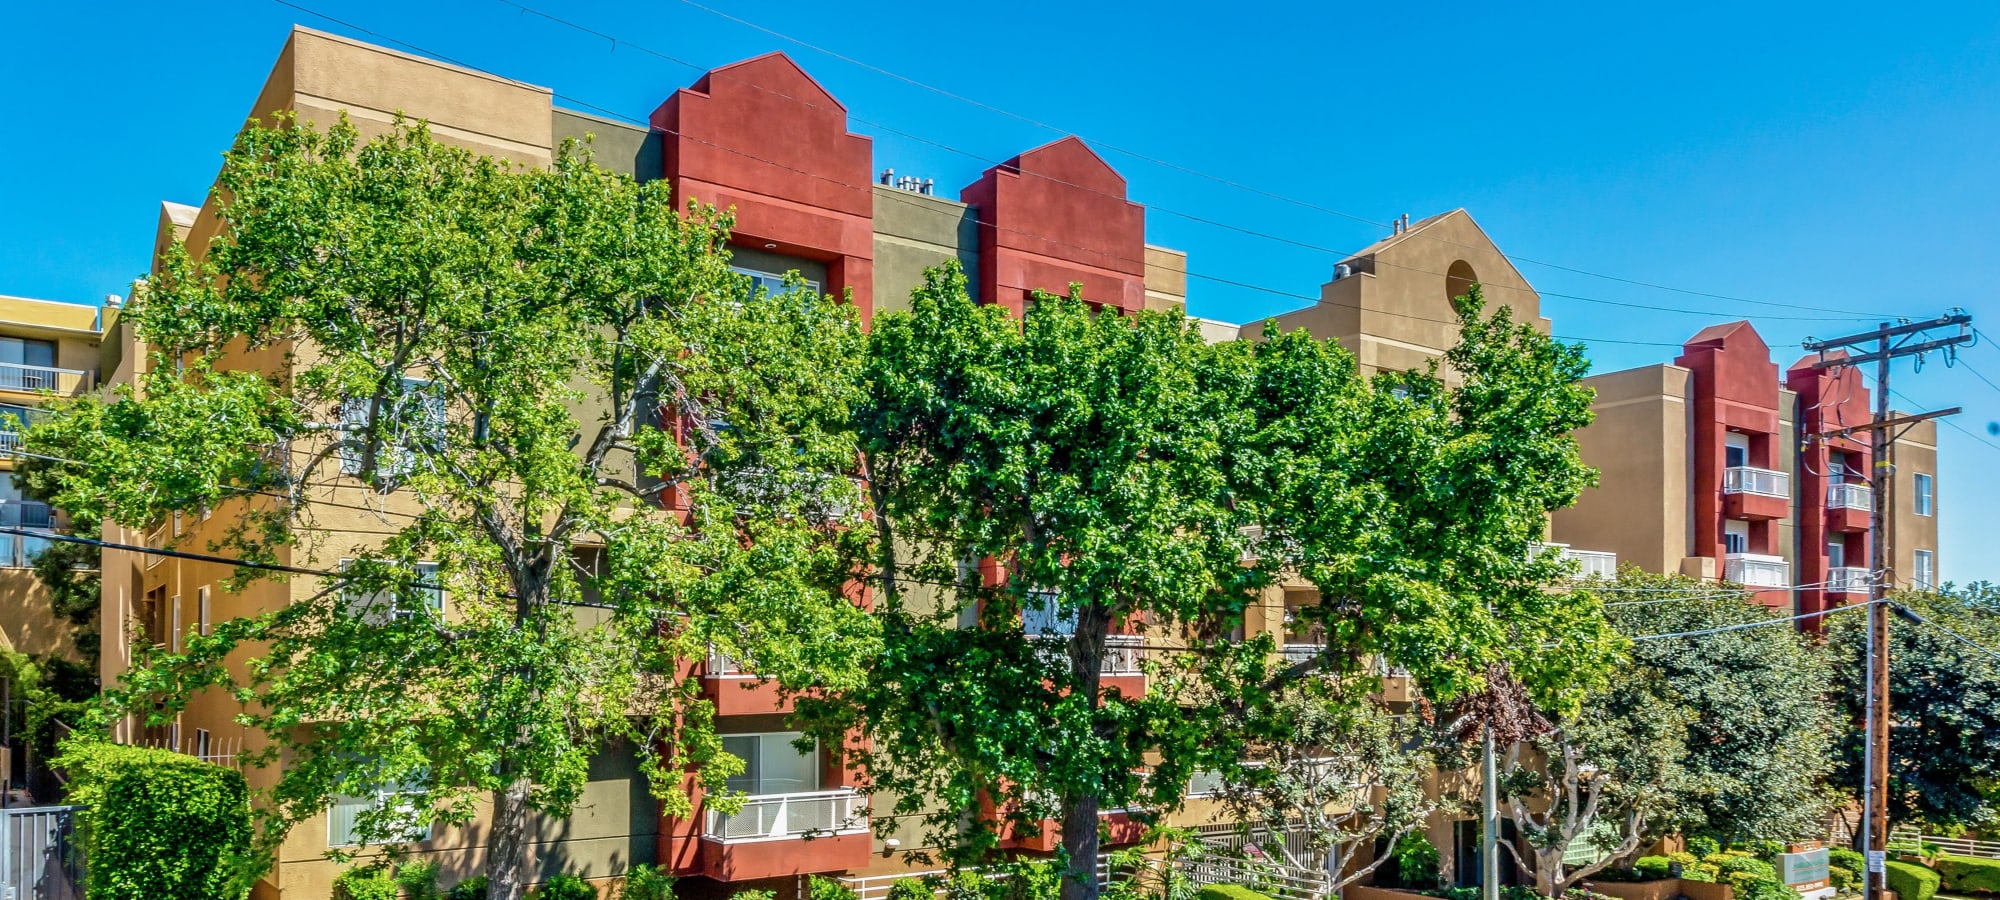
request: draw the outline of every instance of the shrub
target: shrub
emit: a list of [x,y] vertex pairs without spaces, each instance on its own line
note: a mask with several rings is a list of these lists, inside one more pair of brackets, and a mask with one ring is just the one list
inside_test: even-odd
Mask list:
[[1724,876],[1743,874],[1757,879],[1777,881],[1777,874],[1773,865],[1742,851],[1727,851],[1704,858],[1703,862],[1713,866]]
[[809,900],[858,900],[854,891],[838,880],[820,875],[812,875],[809,882]]
[[529,894],[535,900],[597,900],[597,890],[579,876],[568,874],[558,874]]
[[1944,854],[1937,857],[1937,869],[1943,888],[1956,893],[2000,893],[2000,859],[1979,858]]
[[349,868],[339,874],[334,881],[332,894],[333,900],[398,900],[398,886],[388,869],[379,866]]
[[934,891],[920,880],[915,878],[899,878],[892,882],[887,893],[887,900],[934,900]]
[[1691,865],[1684,866],[1682,870],[1681,879],[1696,882],[1713,883],[1718,881],[1721,874],[1716,866],[1703,862],[1698,862]]
[[1213,884],[1201,887],[1196,895],[1196,900],[1272,900],[1268,896],[1244,886],[1229,884]]
[[459,882],[446,895],[447,900],[487,900],[488,882],[487,876],[477,875]]
[[1393,876],[1400,887],[1413,890],[1427,890],[1441,887],[1439,851],[1423,833],[1414,832],[1397,841],[1388,867],[1394,868]]
[[53,764],[69,776],[69,800],[85,808],[80,813],[88,871],[88,895],[96,900],[239,900],[248,893],[250,823],[247,786],[241,773],[174,752],[89,741],[69,741]]
[[395,884],[402,890],[405,900],[437,900],[440,896],[436,886],[436,876],[439,868],[437,863],[428,861],[408,863],[399,867],[395,874]]
[[1632,868],[1639,877],[1650,880],[1663,879],[1669,876],[1673,861],[1667,856],[1642,856],[1635,861]]
[[[651,865],[642,864],[631,868],[627,873],[619,894],[620,900],[674,900],[674,876]],[[890,900],[894,900],[894,889],[892,885]],[[931,900],[927,895],[923,900]]]
[[1837,865],[1828,866],[1829,880],[1838,893],[1850,893],[1860,887],[1860,879],[1856,870]]
[[1865,858],[1862,853],[1848,848],[1830,848],[1829,853],[1829,859],[1830,865],[1844,868],[1856,874],[1865,868]]
[[753,889],[740,891],[733,894],[731,900],[775,900],[775,892],[770,890],[763,890]]
[[1703,836],[1697,836],[1687,839],[1686,850],[1698,858],[1706,858],[1717,854],[1722,851],[1718,841],[1711,837]]
[[1938,873],[1922,866],[1898,860],[1891,860],[1886,863],[1886,885],[1895,892],[1901,900],[1931,900],[1942,882]]

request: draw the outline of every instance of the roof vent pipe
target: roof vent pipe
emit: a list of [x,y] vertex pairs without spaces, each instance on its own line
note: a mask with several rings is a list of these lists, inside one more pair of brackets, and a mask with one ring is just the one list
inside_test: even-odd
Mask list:
[[880,183],[884,185],[892,185],[894,177],[894,168],[885,168],[880,177]]

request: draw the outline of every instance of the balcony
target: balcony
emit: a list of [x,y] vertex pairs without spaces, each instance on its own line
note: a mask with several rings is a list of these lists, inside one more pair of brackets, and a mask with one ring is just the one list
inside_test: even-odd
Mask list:
[[93,378],[92,373],[88,371],[0,362],[0,390],[34,393],[44,391],[49,391],[61,396],[73,396],[90,390]]
[[1325,651],[1325,644],[1315,643],[1294,642],[1288,639],[1280,651],[1286,665],[1295,665],[1307,662],[1320,656]]
[[1579,570],[1578,577],[1613,579],[1617,574],[1617,556],[1614,552],[1573,549],[1569,544],[1534,542],[1529,545],[1530,556],[1538,555],[1545,549],[1554,548],[1559,550],[1562,559],[1577,563]]
[[1872,520],[1873,492],[1869,485],[1843,482],[1827,486],[1827,528],[1836,532],[1860,532],[1869,530]]
[[[0,526],[34,529],[48,529],[53,527],[53,512],[47,504],[33,501],[0,501]],[[50,544],[46,538],[0,533],[0,568],[26,568],[34,565],[34,559]]]
[[1783,518],[1788,512],[1790,496],[1790,479],[1788,474],[1780,471],[1743,466],[1726,468],[1723,474],[1724,514],[1729,518],[1763,520]]
[[790,712],[792,708],[791,698],[780,691],[776,682],[762,677],[744,668],[741,663],[721,653],[712,651],[708,655],[702,676],[703,692],[713,704],[717,715],[749,715]]
[[1784,588],[1790,586],[1789,565],[1782,557],[1747,553],[1730,553],[1725,556],[1724,581],[1752,588]]
[[1833,567],[1828,570],[1825,591],[1831,593],[1866,594],[1870,592],[1873,581],[1870,570],[1863,567]]
[[737,881],[843,871],[865,867],[869,860],[872,841],[866,814],[866,797],[849,787],[832,790],[751,796],[736,813],[706,810],[700,850],[703,874],[716,880]]

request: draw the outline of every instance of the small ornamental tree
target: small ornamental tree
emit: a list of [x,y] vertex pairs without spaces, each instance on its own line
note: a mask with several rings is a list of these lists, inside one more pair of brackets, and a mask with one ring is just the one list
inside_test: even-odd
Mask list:
[[166,750],[131,747],[74,739],[65,743],[54,765],[68,775],[68,801],[79,806],[89,897],[121,900],[241,900],[250,887],[237,864],[250,853],[250,817],[247,788],[242,773]]
[[[626,744],[644,754],[667,815],[689,815],[680,772],[692,765],[719,807],[729,806],[723,780],[743,764],[723,753],[684,661],[718,651],[789,689],[851,687],[871,624],[851,600],[839,519],[852,503],[855,448],[847,423],[861,334],[850,307],[798,291],[770,297],[728,271],[725,215],[675,205],[664,181],[642,185],[600,169],[571,145],[545,170],[522,170],[435,142],[423,126],[402,125],[365,145],[345,121],[323,132],[288,120],[244,131],[225,161],[209,211],[217,228],[207,244],[171,246],[128,312],[150,352],[142,379],[110,400],[61,400],[24,440],[45,462],[31,475],[41,493],[74,514],[135,525],[211,512],[227,529],[203,550],[327,571],[282,607],[187,636],[185,653],[155,655],[125,678],[122,709],[170,717],[202,690],[230,691],[245,704],[238,720],[266,740],[251,762],[281,767],[259,808],[258,850],[267,861],[287,829],[343,797],[396,789],[423,797],[361,814],[358,828],[374,841],[406,839],[416,824],[468,822],[479,798],[491,798],[488,864],[492,900],[521,900],[535,812],[562,817],[581,794],[592,754]],[[328,527],[332,510],[365,528]],[[229,588],[263,575],[245,568]]]
[[[2000,661],[1935,627],[1897,617],[1891,621],[1889,703],[1895,725],[1890,734],[1888,805],[1892,822],[1917,822],[1940,827],[1989,825],[2000,815]],[[2000,647],[2000,587],[1983,582],[1930,593],[1901,593],[1892,598],[1924,618],[1986,647]],[[1866,691],[1865,672],[1866,614],[1852,613],[1827,617],[1826,631],[1836,689],[1850,723],[1862,722]],[[1855,796],[1860,795],[1865,741],[1863,729],[1853,723],[1845,733],[1837,781]]]

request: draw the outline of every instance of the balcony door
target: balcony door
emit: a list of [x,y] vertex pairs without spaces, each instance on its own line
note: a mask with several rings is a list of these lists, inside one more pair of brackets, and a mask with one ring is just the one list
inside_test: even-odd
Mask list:
[[1730,520],[1725,523],[1724,538],[1725,552],[1729,554],[1740,554],[1749,552],[1749,522],[1737,520]]
[[1843,540],[1831,540],[1827,546],[1827,566],[1834,569],[1846,567],[1845,556],[1845,544]]
[[745,760],[745,771],[726,780],[731,792],[752,795],[767,795],[812,792],[820,789],[820,771],[816,750],[802,753],[793,744],[803,736],[796,732],[724,735],[722,741],[724,751]]
[[1730,432],[1725,435],[1725,468],[1737,468],[1750,466],[1750,447],[1749,436],[1741,433]]

